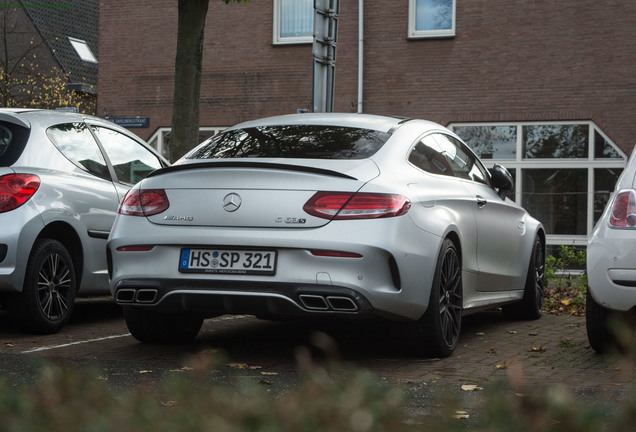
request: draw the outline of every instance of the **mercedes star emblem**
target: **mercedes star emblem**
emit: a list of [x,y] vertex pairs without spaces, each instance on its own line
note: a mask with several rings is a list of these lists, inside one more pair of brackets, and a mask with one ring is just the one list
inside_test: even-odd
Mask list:
[[226,195],[223,200],[223,208],[228,212],[233,212],[237,210],[241,205],[242,201],[241,197],[237,194],[235,193],[231,193],[227,195]]

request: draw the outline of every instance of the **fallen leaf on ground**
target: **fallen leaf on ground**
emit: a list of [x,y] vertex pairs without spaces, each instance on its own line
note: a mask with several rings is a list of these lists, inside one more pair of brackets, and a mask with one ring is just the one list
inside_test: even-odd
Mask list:
[[517,331],[513,330],[511,330],[507,333],[512,334],[517,334]]
[[507,362],[503,362],[502,364],[499,364],[494,367],[497,369],[507,369],[508,367],[508,366]]
[[469,419],[470,417],[470,415],[465,411],[458,410],[454,413],[456,414],[453,416],[455,419]]
[[483,388],[477,385],[462,385],[461,388],[464,391],[478,391],[483,389]]
[[492,347],[486,352],[490,354],[495,354],[496,352],[495,348],[493,347]]
[[138,372],[141,374],[148,374],[153,372],[150,370],[142,370]]
[[532,347],[527,351],[530,352],[544,352],[548,349],[547,348],[542,346],[537,346],[539,347]]

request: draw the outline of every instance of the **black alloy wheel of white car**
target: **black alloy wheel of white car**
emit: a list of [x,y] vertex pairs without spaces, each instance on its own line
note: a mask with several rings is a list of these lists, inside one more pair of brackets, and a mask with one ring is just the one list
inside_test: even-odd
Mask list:
[[73,309],[77,287],[75,270],[71,256],[65,247],[58,241],[50,239],[38,239],[31,250],[26,269],[23,291],[12,298],[9,307],[11,313],[17,325],[26,331],[41,334],[52,334],[57,332],[70,318]]
[[629,352],[634,348],[636,325],[636,317],[633,312],[621,312],[608,309],[600,305],[594,298],[588,288],[586,295],[586,328],[589,344],[598,353],[603,353],[615,351],[622,352]]

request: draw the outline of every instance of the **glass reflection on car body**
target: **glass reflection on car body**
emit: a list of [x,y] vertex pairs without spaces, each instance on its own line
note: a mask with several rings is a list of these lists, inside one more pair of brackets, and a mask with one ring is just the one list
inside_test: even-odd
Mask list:
[[187,159],[246,158],[306,158],[329,159],[361,159],[369,157],[379,150],[389,137],[389,133],[349,127],[298,125],[282,125],[275,126],[248,128],[228,131],[215,136],[208,140],[205,144],[186,156]]

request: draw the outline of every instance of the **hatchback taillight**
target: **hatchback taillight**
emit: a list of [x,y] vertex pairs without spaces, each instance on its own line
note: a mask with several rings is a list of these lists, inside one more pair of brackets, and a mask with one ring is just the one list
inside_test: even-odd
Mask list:
[[150,216],[158,214],[169,208],[169,201],[164,189],[132,189],[126,194],[119,207],[118,213],[125,215],[138,216]]
[[339,220],[366,219],[391,217],[403,215],[409,211],[411,203],[406,197],[396,194],[372,193],[326,192],[322,191],[316,193],[308,200],[302,209],[309,214],[321,218]]
[[612,208],[610,209],[609,222],[610,226],[624,228],[636,228],[636,191],[632,190],[624,190],[617,194],[612,204]]
[[39,188],[40,184],[40,178],[32,174],[9,174],[0,177],[0,213],[11,211],[19,207],[29,200]]

